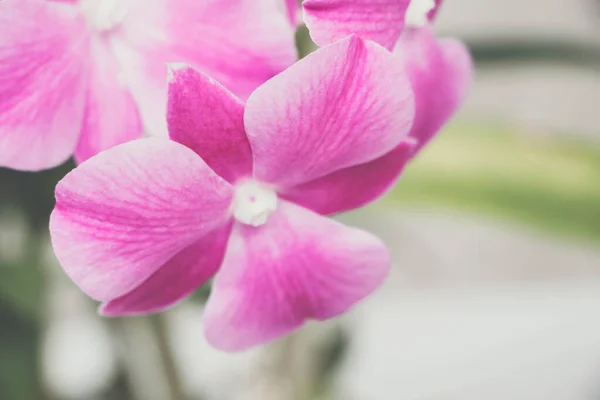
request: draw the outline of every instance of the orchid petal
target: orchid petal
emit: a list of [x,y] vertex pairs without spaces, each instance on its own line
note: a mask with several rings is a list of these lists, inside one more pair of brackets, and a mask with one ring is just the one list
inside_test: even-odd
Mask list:
[[71,172],[56,186],[56,205],[50,219],[50,230],[55,253],[66,272],[79,287],[90,296],[101,301],[108,301],[128,293],[147,279],[178,253],[227,221],[232,197],[232,187],[218,176],[191,150],[175,142],[164,139],[141,139],[120,145],[94,156]]
[[340,170],[319,179],[287,189],[280,193],[282,197],[311,210],[321,214],[333,214],[351,210],[365,205],[375,200],[385,194],[397,180],[407,163],[412,157],[416,145],[415,141],[407,140],[389,153],[373,161],[359,165]]
[[101,38],[94,38],[91,43],[93,62],[90,66],[91,70],[87,93],[87,102],[82,131],[75,153],[76,161],[80,163],[99,152],[142,136],[142,127],[137,107],[128,90],[118,81],[119,67],[117,61],[110,51],[109,45]]
[[254,156],[254,175],[259,180],[276,185],[280,188],[291,187],[322,177],[337,170],[374,160],[395,148],[408,134],[412,123],[414,108],[412,90],[399,60],[384,48],[371,41],[364,41],[354,35],[319,50],[311,54],[257,89],[248,100],[245,115],[245,125]]
[[299,23],[298,17],[299,19],[298,13],[299,9],[298,2],[297,0],[283,0],[285,1],[285,5],[288,18],[293,27],[297,27]]
[[169,86],[168,111],[167,115],[169,134],[170,138],[182,144],[195,151],[218,174],[231,183],[242,177],[252,175],[252,152],[244,128],[244,104],[226,89],[211,78],[189,67],[181,66],[173,66]]
[[281,201],[276,212],[271,215],[266,225],[256,228],[247,225],[235,224],[222,267],[216,275],[211,296],[208,301],[204,317],[206,338],[215,347],[229,351],[242,350],[268,341],[290,332],[299,327],[308,319],[324,320],[344,313],[379,286],[387,275],[390,262],[389,254],[384,244],[376,237],[366,232],[345,226],[332,220],[322,217],[294,204]]
[[132,291],[103,305],[101,309],[101,314],[113,316],[145,314],[162,311],[183,299],[209,280],[216,272],[222,261],[232,225],[227,225],[207,234],[201,239],[183,250],[162,266],[148,279]]
[[[140,106],[144,122],[155,132],[167,131],[164,118],[167,88],[167,72],[166,63],[181,62],[188,63],[215,79],[244,100],[258,86],[293,63],[297,59],[294,30],[277,0],[158,0],[152,2],[136,1],[122,27],[121,35],[124,45],[119,51],[123,64],[127,70],[127,79],[137,102]],[[155,32],[164,32],[157,36]]]
[[468,51],[461,42],[451,39],[436,40],[430,28],[425,27],[414,30],[407,30],[401,40],[397,51],[403,58],[413,85],[416,106],[415,121],[409,138],[391,152],[371,162],[348,168],[310,182],[291,188],[283,189],[281,196],[321,214],[330,214],[350,210],[369,203],[384,194],[393,184],[401,174],[408,161],[433,137],[456,110],[466,95],[472,77],[472,66]]
[[351,34],[355,34],[363,38],[372,40],[391,50],[397,42],[404,26],[405,15],[411,0],[305,0],[303,4],[305,22],[315,43],[322,46],[343,38]]
[[402,58],[413,87],[416,105],[414,122],[410,136],[418,141],[416,152],[429,142],[454,113],[465,98],[471,83],[473,70],[472,61],[467,48],[459,41],[452,39],[437,40],[431,27],[426,27],[406,30],[401,39],[395,52]]
[[443,1],[444,0],[435,0],[435,7],[428,13],[427,17],[430,22],[434,21],[434,19],[435,19]]
[[87,67],[89,38],[84,21],[72,5],[32,0],[0,0],[0,166],[26,170],[40,170],[56,166],[71,156],[78,140],[84,111],[86,83],[85,71]]

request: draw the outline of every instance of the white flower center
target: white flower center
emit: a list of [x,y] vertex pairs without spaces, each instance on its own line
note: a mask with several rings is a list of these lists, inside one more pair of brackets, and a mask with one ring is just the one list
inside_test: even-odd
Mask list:
[[405,21],[406,25],[414,27],[421,27],[425,25],[428,20],[427,16],[429,12],[435,8],[435,0],[411,0],[409,6],[405,15]]
[[270,214],[276,210],[277,202],[277,195],[274,190],[259,182],[252,180],[248,180],[240,183],[236,186],[232,207],[233,215],[239,222],[256,227],[263,225],[266,223]]
[[129,10],[128,7],[128,1],[120,0],[81,0],[81,5],[83,12],[92,28],[100,32],[105,32],[113,29],[119,25],[125,18]]

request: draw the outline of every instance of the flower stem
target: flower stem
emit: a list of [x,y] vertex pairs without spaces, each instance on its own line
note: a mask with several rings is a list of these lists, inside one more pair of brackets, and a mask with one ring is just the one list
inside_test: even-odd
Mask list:
[[169,333],[167,327],[167,322],[166,315],[163,313],[152,317],[151,321],[160,360],[162,366],[165,374],[165,379],[169,389],[170,399],[173,400],[186,400],[187,397],[183,388],[178,370],[169,341]]

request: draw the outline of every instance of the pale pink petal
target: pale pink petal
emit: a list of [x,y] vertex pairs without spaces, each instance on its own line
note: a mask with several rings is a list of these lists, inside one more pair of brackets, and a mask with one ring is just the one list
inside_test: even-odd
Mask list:
[[166,63],[181,62],[190,64],[218,81],[244,100],[258,86],[293,63],[297,58],[294,32],[296,27],[291,25],[278,0],[171,0],[137,1],[130,12],[122,28],[121,37],[133,53],[125,50],[119,51],[128,70],[128,79],[141,110],[144,121],[153,129],[157,126],[164,126],[167,72]]
[[389,49],[393,48],[401,33],[404,26],[405,15],[411,0],[304,0],[303,5],[305,22],[315,43],[321,46],[328,44],[352,34],[356,34],[361,37],[375,41]]
[[85,23],[73,5],[35,0],[2,0],[0,4],[0,166],[26,170],[39,170],[55,166],[66,160],[73,152],[80,134],[85,102],[86,69],[88,65],[89,41]]
[[280,201],[277,211],[271,215],[266,225],[256,228],[247,225],[235,224],[223,264],[216,276],[205,313],[205,330],[208,341],[217,348],[230,351],[241,350],[272,340],[299,327],[308,319],[324,320],[345,313],[355,304],[375,290],[387,276],[390,262],[390,256],[384,244],[376,237],[366,232],[348,227],[290,203]]
[[120,70],[117,61],[111,52],[106,38],[100,37],[92,39],[92,60],[87,93],[87,101],[83,124],[82,134],[79,140],[75,154],[76,161],[80,163],[99,152],[125,142],[142,137],[142,127],[137,107],[129,92],[118,79]]
[[406,164],[412,157],[417,142],[407,140],[390,152],[374,161],[340,170],[319,179],[291,188],[283,190],[280,195],[287,199],[321,214],[331,214],[351,210],[365,205],[377,199],[387,192],[396,181],[402,172]]
[[290,22],[294,27],[298,25],[299,21],[298,20],[298,13],[299,9],[298,0],[284,0],[288,17]]
[[149,278],[139,286],[130,292],[103,305],[100,311],[103,315],[117,316],[122,315],[134,315],[145,314],[162,311],[183,299],[209,280],[216,272],[222,261],[231,229],[231,223],[207,234],[200,240],[183,250],[162,266]]
[[437,40],[431,26],[415,29],[407,29],[398,44],[396,52],[403,60],[414,90],[416,108],[415,119],[410,135],[418,141],[417,151],[423,147],[441,128],[459,107],[468,92],[472,78],[472,62],[467,48],[459,41],[452,39]]
[[337,170],[371,161],[391,151],[408,135],[412,122],[414,110],[412,90],[399,60],[387,50],[373,42],[350,36],[311,54],[265,84],[255,91],[246,104],[245,125],[254,155],[254,172],[257,179],[274,184],[281,188],[290,187],[319,178]]
[[189,67],[182,65],[172,66],[169,90],[167,119],[170,138],[194,150],[215,172],[228,181],[232,183],[238,179],[252,174],[252,152],[244,128],[244,104],[230,92],[211,78]]
[[112,300],[134,289],[177,254],[228,220],[230,203],[232,198],[232,187],[218,176],[191,150],[175,142],[165,139],[139,139],[102,152],[83,163],[58,183],[56,190],[56,205],[50,219],[50,230],[55,253],[66,272],[81,289],[93,298],[102,301]]

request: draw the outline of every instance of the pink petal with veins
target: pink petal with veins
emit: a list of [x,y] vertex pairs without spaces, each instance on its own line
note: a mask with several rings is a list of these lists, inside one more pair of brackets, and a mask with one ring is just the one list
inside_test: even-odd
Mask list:
[[158,0],[150,2],[138,0],[134,2],[119,34],[124,43],[119,53],[127,70],[127,77],[146,124],[158,133],[166,133],[165,109],[167,88],[167,63],[186,62],[215,79],[244,100],[258,86],[293,63],[297,59],[294,30],[277,0]]
[[88,82],[86,107],[81,134],[75,153],[76,162],[80,163],[100,152],[122,143],[142,137],[143,129],[137,107],[129,91],[118,79],[120,69],[116,59],[110,50],[108,41],[101,37],[94,37],[91,42],[92,58]]
[[257,89],[248,100],[244,117],[246,129],[254,155],[254,173],[256,179],[284,188],[292,187],[325,176],[338,170],[371,161],[387,153],[399,145],[408,134],[412,123],[414,111],[413,96],[410,84],[398,59],[385,49],[373,42],[352,36],[318,50],[311,54]]
[[318,179],[290,188],[282,189],[281,196],[291,201],[321,214],[334,214],[358,208],[372,202],[386,193],[398,179],[408,161],[412,158],[416,145],[415,141],[407,140],[389,153],[370,162],[340,170]]
[[386,277],[389,269],[390,257],[385,245],[373,235],[320,216],[301,207],[282,201],[276,213],[272,214],[267,224],[259,228],[236,224],[230,240],[224,262],[214,281],[213,290],[206,307],[205,316],[205,331],[208,341],[217,348],[230,351],[242,350],[274,339],[290,332],[299,327],[308,319],[324,320],[348,311],[352,306],[375,290]]
[[71,156],[78,140],[84,113],[86,82],[86,71],[88,64],[89,39],[85,22],[72,5],[33,0],[2,0],[0,4],[0,166],[34,171],[53,167],[62,163]]
[[128,293],[152,276],[157,270],[180,252],[229,220],[229,208],[232,198],[232,187],[215,173],[191,150],[175,142],[165,139],[141,139],[117,146],[87,160],[60,181],[56,189],[56,205],[50,220],[50,231],[55,254],[66,272],[80,288],[90,296],[101,301],[109,301]]
[[330,214],[350,210],[364,205],[383,195],[395,182],[411,159],[442,127],[456,111],[466,96],[472,77],[472,63],[468,51],[463,44],[453,39],[437,40],[429,26],[416,29],[407,29],[401,38],[396,52],[402,56],[413,87],[415,98],[415,120],[408,140],[389,153],[373,161],[338,171],[310,182],[282,190],[282,196],[288,199],[322,214]]
[[103,304],[100,311],[103,315],[112,316],[135,315],[146,314],[165,310],[185,298],[209,280],[215,273],[221,264],[231,229],[231,224],[226,225],[208,233],[196,242],[184,249],[163,265],[149,278],[127,294]]
[[244,128],[244,104],[230,92],[211,78],[187,66],[179,65],[173,67],[169,84],[168,107],[167,119],[170,138],[195,151],[215,172],[228,181],[234,183],[237,179],[252,175],[252,152]]
[[415,119],[410,136],[418,141],[417,152],[435,136],[462,103],[471,84],[473,71],[472,61],[467,48],[460,42],[454,39],[437,39],[431,27],[426,26],[418,29],[407,29],[399,42],[395,52],[402,58],[413,87],[415,99]]
[[391,50],[398,40],[404,26],[405,15],[411,0],[304,0],[303,5],[305,22],[315,43],[322,46],[343,38],[351,34],[355,34],[363,38],[372,40]]

